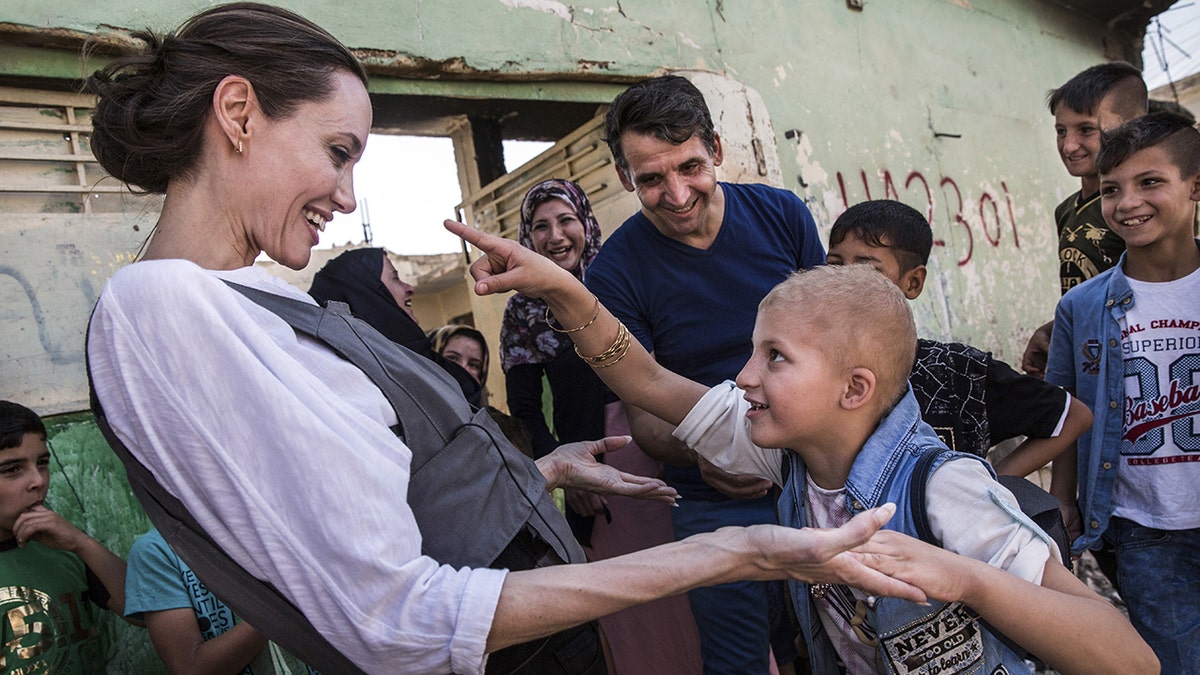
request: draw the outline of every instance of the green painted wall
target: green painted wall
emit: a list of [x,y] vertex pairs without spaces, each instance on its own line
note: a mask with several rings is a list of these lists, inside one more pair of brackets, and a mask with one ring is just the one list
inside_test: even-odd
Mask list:
[[[316,20],[352,47],[372,50],[371,68],[401,76],[376,76],[373,88],[378,92],[604,102],[610,98],[614,82],[674,69],[711,70],[758,92],[767,106],[784,184],[807,199],[824,228],[846,205],[869,197],[896,196],[930,215],[937,240],[929,288],[915,306],[924,334],[969,341],[1011,360],[1017,358],[1030,330],[1051,315],[1056,293],[1051,215],[1054,206],[1075,188],[1055,155],[1050,117],[1043,105],[1045,92],[1087,65],[1102,61],[1101,26],[1053,3],[1036,0],[869,0],[859,12],[840,2],[581,2],[568,4],[552,0],[366,1],[339,3],[294,0],[282,3]],[[90,32],[101,26],[168,28],[209,2],[54,2],[33,0],[0,8],[0,22]],[[59,50],[23,50],[24,58],[0,61],[9,73],[74,77],[79,67]]]

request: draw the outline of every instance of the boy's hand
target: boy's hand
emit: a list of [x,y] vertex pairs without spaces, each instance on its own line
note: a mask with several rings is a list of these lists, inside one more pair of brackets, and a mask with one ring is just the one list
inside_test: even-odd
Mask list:
[[773,485],[771,480],[744,474],[735,474],[724,471],[697,454],[696,459],[703,479],[712,487],[728,497],[738,499],[753,499],[765,496]]
[[14,524],[13,532],[19,546],[23,546],[31,539],[47,547],[76,552],[87,535],[58,514],[39,504],[19,515]]
[[1083,534],[1083,530],[1081,514],[1077,503],[1073,502],[1061,502],[1060,508],[1068,538],[1068,542],[1073,542]]
[[1022,358],[1022,369],[1028,375],[1039,378],[1044,378],[1048,360],[1048,353],[1054,322],[1052,321],[1037,328],[1030,338]]
[[607,501],[601,496],[591,492],[569,488],[564,488],[564,500],[568,508],[583,517],[592,517],[607,512]]
[[868,566],[923,590],[929,598],[945,602],[962,601],[970,594],[972,586],[971,566],[985,564],[932,545],[915,538],[890,530],[879,530],[870,540],[854,549],[852,553]]

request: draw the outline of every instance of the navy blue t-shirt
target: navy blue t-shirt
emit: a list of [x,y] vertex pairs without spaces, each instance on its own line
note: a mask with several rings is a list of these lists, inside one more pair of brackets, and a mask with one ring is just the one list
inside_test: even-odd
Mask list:
[[[804,202],[790,191],[762,185],[721,183],[725,199],[725,216],[714,243],[704,251],[663,236],[640,211],[624,222],[609,238],[586,273],[586,285],[664,367],[709,387],[736,376],[751,355],[751,337],[759,301],[794,270],[825,264],[825,254],[812,217]],[[676,468],[666,467],[673,484],[687,479]]]

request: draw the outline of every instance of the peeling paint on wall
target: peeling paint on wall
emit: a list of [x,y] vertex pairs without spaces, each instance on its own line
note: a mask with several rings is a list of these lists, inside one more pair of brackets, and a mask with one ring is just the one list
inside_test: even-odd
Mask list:
[[565,21],[573,21],[572,9],[565,4],[556,0],[500,0],[502,5],[515,9],[530,9],[555,16]]

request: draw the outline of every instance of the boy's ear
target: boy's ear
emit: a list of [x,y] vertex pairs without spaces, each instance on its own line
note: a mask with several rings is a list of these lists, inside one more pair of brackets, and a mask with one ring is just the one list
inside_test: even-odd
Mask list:
[[902,274],[900,280],[900,287],[907,299],[914,300],[922,293],[927,273],[927,269],[925,265],[917,265],[917,266]]
[[1192,189],[1190,199],[1195,202],[1200,202],[1200,172],[1195,176],[1193,176],[1191,180],[1192,184]]
[[846,381],[846,385],[841,398],[841,407],[846,410],[853,410],[863,407],[872,401],[876,390],[877,382],[875,373],[869,369],[861,366],[850,369]]

